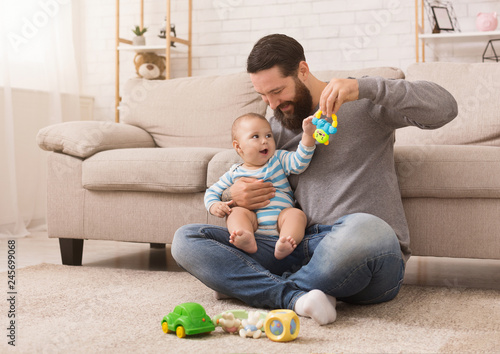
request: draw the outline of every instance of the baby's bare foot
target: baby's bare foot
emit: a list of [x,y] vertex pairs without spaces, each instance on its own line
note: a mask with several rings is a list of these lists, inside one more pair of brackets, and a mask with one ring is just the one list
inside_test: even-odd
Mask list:
[[280,239],[276,242],[275,251],[275,258],[279,260],[280,260],[291,254],[296,247],[297,245],[295,241],[291,236],[286,236],[288,237],[280,237]]
[[234,230],[230,235],[230,242],[236,247],[248,253],[253,253],[257,252],[257,246],[254,235],[250,232],[245,230]]

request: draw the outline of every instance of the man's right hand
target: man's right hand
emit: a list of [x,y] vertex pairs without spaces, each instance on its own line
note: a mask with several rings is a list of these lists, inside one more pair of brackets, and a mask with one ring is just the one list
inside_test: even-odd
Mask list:
[[225,201],[226,197],[234,202],[233,206],[243,207],[249,210],[253,210],[265,207],[270,203],[270,199],[275,196],[275,189],[271,182],[264,182],[255,178],[245,177],[240,177],[223,195]]

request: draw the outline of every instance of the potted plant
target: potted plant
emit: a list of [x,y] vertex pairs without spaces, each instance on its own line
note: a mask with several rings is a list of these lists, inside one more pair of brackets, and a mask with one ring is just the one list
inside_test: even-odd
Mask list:
[[135,26],[135,28],[131,31],[137,36],[132,39],[133,45],[139,46],[140,45],[145,45],[145,37],[142,35],[147,32],[147,28],[146,27],[142,28],[139,26]]

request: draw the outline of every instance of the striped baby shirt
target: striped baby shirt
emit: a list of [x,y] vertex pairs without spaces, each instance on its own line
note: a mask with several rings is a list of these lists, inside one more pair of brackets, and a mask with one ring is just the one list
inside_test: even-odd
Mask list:
[[297,151],[276,150],[275,153],[263,167],[255,170],[250,170],[243,167],[242,164],[235,164],[214,184],[206,190],[204,201],[206,209],[209,210],[212,204],[221,200],[222,193],[228,188],[233,185],[238,178],[245,177],[251,177],[264,180],[266,182],[272,182],[276,190],[275,196],[265,208],[254,210],[257,216],[258,226],[257,232],[266,235],[278,236],[277,223],[279,213],[284,209],[290,207],[294,207],[295,201],[292,190],[287,178],[291,174],[301,174],[308,166],[314,153],[315,146],[311,147],[304,146],[300,141]]

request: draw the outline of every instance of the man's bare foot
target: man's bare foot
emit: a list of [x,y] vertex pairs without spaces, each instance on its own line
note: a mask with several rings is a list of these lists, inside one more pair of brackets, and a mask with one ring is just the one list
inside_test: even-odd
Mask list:
[[275,248],[275,252],[274,254],[276,259],[280,260],[290,255],[297,246],[296,242],[295,241],[291,236],[286,236],[288,237],[280,237],[278,241],[277,240]]
[[257,245],[255,239],[254,234],[248,231],[244,230],[234,230],[230,235],[229,243],[230,242],[236,247],[248,253],[253,253],[257,252]]

